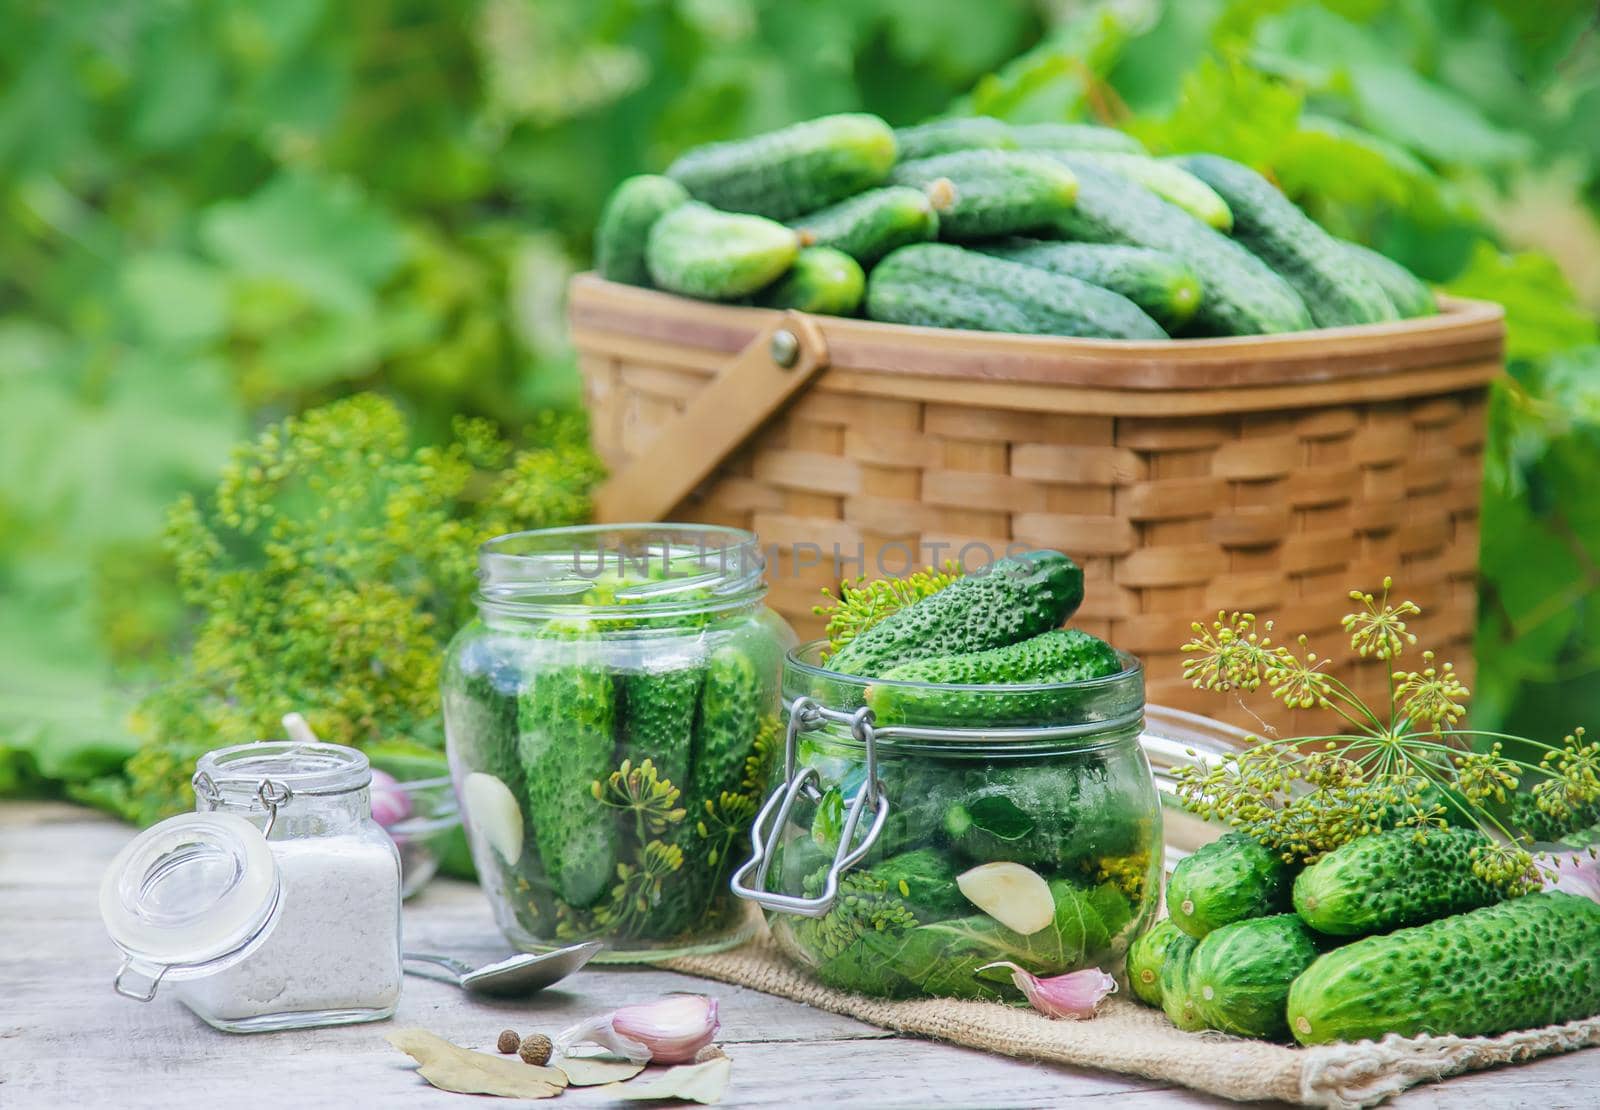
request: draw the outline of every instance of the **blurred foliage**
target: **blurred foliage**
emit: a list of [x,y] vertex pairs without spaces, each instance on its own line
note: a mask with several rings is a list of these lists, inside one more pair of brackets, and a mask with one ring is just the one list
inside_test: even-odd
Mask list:
[[1590,0],[921,0],[367,0],[244,0],[220,6],[195,0],[13,0],[0,50],[0,506],[0,792],[108,773],[130,752],[129,711],[157,665],[195,629],[159,536],[165,505],[212,483],[233,442],[282,417],[363,390],[390,396],[424,443],[448,443],[456,415],[488,417],[510,434],[578,394],[560,317],[566,276],[583,262],[600,201],[621,176],[662,166],[687,145],[859,107],[901,124],[949,110],[1032,120],[1090,118],[1131,127],[1158,150],[1213,149],[1258,165],[1335,232],[1374,244],[1436,282],[1508,304],[1512,379],[1495,400],[1486,490],[1479,725],[1559,732],[1600,706],[1599,522],[1592,477],[1600,460],[1600,360],[1594,331],[1600,260],[1600,47]]

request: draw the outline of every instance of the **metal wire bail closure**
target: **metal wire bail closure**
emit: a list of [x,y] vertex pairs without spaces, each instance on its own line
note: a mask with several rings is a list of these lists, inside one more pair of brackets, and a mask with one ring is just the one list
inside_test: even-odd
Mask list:
[[[733,875],[729,885],[737,896],[778,912],[810,917],[821,917],[830,911],[838,897],[840,877],[866,857],[882,830],[889,814],[889,803],[878,776],[877,737],[872,710],[864,706],[850,714],[830,709],[803,695],[792,702],[785,735],[784,782],[766,801],[751,827],[752,855]],[[795,803],[803,792],[811,802],[822,798],[819,773],[813,766],[797,770],[797,744],[799,733],[821,728],[830,723],[849,725],[853,737],[865,747],[866,777],[850,801],[837,848],[820,893],[813,898],[777,893],[766,888],[777,840],[787,825]],[[874,815],[859,844],[855,844],[858,827],[869,805]]]
[[[284,785],[269,779],[261,779],[256,791],[256,799],[268,812],[268,819],[262,831],[263,838],[269,838],[277,818],[279,808],[287,804],[294,796],[294,792]],[[190,781],[197,797],[205,801],[209,810],[215,810],[221,805],[222,793],[210,775],[203,771],[196,772]]]

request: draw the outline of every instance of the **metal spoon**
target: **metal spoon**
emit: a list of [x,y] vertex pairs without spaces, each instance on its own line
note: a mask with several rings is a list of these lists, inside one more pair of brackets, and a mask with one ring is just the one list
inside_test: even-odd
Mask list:
[[[532,994],[557,982],[581,968],[604,947],[598,941],[581,943],[542,954],[520,954],[478,968],[464,961],[441,955],[412,952],[402,953],[406,972],[421,977],[449,982],[469,992],[499,996],[515,996]],[[443,974],[429,964],[446,970]]]

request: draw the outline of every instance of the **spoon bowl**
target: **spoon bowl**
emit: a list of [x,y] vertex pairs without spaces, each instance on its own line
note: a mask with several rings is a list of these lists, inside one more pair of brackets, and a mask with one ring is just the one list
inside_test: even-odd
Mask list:
[[548,987],[580,969],[604,947],[600,941],[590,941],[539,954],[520,953],[506,959],[478,967],[456,958],[428,953],[404,952],[403,957],[406,973],[451,983],[472,993],[502,997],[526,996]]

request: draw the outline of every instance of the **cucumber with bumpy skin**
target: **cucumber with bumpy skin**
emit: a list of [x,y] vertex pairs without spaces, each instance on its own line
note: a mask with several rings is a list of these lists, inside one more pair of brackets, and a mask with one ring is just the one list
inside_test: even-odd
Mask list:
[[969,687],[1077,683],[1118,673],[1123,665],[1114,649],[1104,641],[1077,629],[1055,629],[1020,642],[979,651],[910,661],[886,670],[866,692],[866,701],[880,722],[957,723],[986,719],[988,709],[1003,706],[1003,713],[1026,719],[1048,720],[1050,708],[1072,695],[1054,691],[944,690],[921,688],[928,683]]
[[939,234],[942,239],[965,241],[1031,231],[1051,226],[1057,217],[1074,204],[1077,182],[1069,169],[1055,160],[1037,154],[1003,151],[964,150],[903,163],[896,166],[890,176],[893,184],[927,189],[942,180],[950,182],[954,194],[948,206],[940,209]]
[[900,161],[910,161],[958,150],[977,149],[1013,149],[1018,145],[1009,125],[990,116],[946,118],[899,129],[894,131]]
[[1291,1032],[1303,1044],[1428,1035],[1481,1036],[1563,1023],[1600,1014],[1600,904],[1565,892],[1544,892],[1352,943],[1321,956],[1291,985],[1286,1010]]
[[1199,942],[1189,935],[1181,933],[1169,941],[1158,976],[1162,1008],[1169,1020],[1181,1030],[1188,1032],[1197,1032],[1208,1028],[1196,1005],[1190,988],[1189,975],[1193,954]]
[[791,270],[757,296],[756,302],[759,306],[833,315],[851,315],[860,304],[865,289],[865,275],[860,265],[849,254],[827,247],[807,247],[800,251]]
[[1233,228],[1232,210],[1216,191],[1179,165],[1140,154],[1098,151],[1061,152],[1061,158],[1070,168],[1077,164],[1087,164],[1125,177],[1143,186],[1159,197],[1182,209],[1209,226],[1225,234]]
[[1203,296],[1203,287],[1193,268],[1181,258],[1166,252],[1137,247],[1092,243],[1067,243],[1015,238],[975,247],[984,254],[1032,266],[1107,289],[1133,301],[1169,333],[1181,328],[1193,315]]
[[946,244],[918,244],[896,251],[875,268],[868,281],[867,316],[882,322],[1027,334],[1071,335],[1121,339],[1165,339],[1167,333],[1134,303],[1111,291],[1041,269],[988,256]]
[[1292,982],[1320,955],[1314,935],[1294,913],[1288,913],[1238,922],[1214,930],[1199,941],[1190,958],[1186,981],[1199,1018],[1210,1028],[1243,1036],[1284,1040],[1290,1035],[1284,1011]]
[[595,247],[596,269],[601,276],[609,280],[642,286],[651,285],[645,254],[650,231],[660,217],[689,200],[688,193],[676,182],[663,176],[646,174],[627,178],[616,187],[603,208],[596,234]]
[[1490,840],[1477,830],[1453,828],[1433,829],[1398,828],[1354,839],[1329,853],[1300,873],[1293,886],[1293,906],[1307,924],[1321,932],[1339,936],[1358,936],[1416,924],[1489,905],[1505,898],[1505,890],[1476,876],[1472,869],[1474,851],[1490,846]]
[[1178,937],[1187,937],[1168,919],[1163,919],[1131,944],[1127,954],[1126,973],[1130,987],[1139,999],[1150,1006],[1160,1008],[1162,1004],[1160,971],[1165,962],[1169,947]]
[[1046,123],[1011,125],[1012,138],[1020,150],[1098,151],[1144,154],[1147,150],[1137,138],[1116,129],[1092,124]]
[[1297,290],[1318,326],[1328,327],[1374,323],[1397,319],[1400,313],[1365,267],[1355,264],[1342,244],[1310,219],[1271,182],[1242,164],[1214,155],[1189,155],[1177,162],[1218,192],[1234,212],[1234,236]]
[[870,266],[898,247],[937,238],[939,222],[933,201],[926,190],[903,186],[889,186],[865,192],[790,222],[809,244],[842,250],[863,266]]
[[1061,625],[1083,600],[1083,571],[1072,559],[1058,551],[1040,550],[998,560],[984,570],[961,577],[938,592],[894,612],[861,632],[827,659],[826,667],[839,673],[877,677],[896,665],[918,658],[978,651],[1024,640]]
[[706,800],[716,800],[725,791],[738,791],[744,776],[746,762],[757,737],[761,704],[761,682],[755,664],[745,652],[732,644],[719,647],[708,657],[701,694],[692,771],[684,800],[699,810]]
[[693,730],[702,678],[700,667],[682,667],[677,669],[622,675],[617,683],[619,732],[623,756],[637,765],[645,759],[651,759],[660,778],[681,789],[686,786],[691,758]]
[[1222,926],[1246,919],[1280,912],[1290,908],[1294,868],[1283,861],[1280,855],[1245,834],[1233,831],[1204,846],[1177,864],[1168,883],[1167,904],[1169,914],[1178,927],[1198,938]]
[[1358,243],[1343,241],[1344,248],[1380,285],[1403,318],[1413,318],[1437,314],[1437,304],[1432,290],[1406,267],[1377,251]]
[[688,151],[669,166],[665,174],[682,184],[694,198],[729,212],[744,212],[780,220],[792,219],[882,183],[896,159],[897,151],[893,131],[878,117],[862,113],[825,116],[746,139],[711,144]]
[[1231,335],[1268,334],[1308,329],[1314,325],[1305,305],[1293,288],[1246,248],[1122,176],[1083,164],[1075,172],[1079,185],[1076,204],[1055,223],[1061,237],[1086,242],[1132,245],[1167,251],[1191,264],[1204,283],[1204,293],[1192,322],[1202,334]]
[[800,248],[797,232],[764,217],[721,212],[700,203],[682,204],[660,218],[651,230],[645,255],[652,280],[661,289],[703,299],[728,300],[751,294],[775,281],[792,266]]

